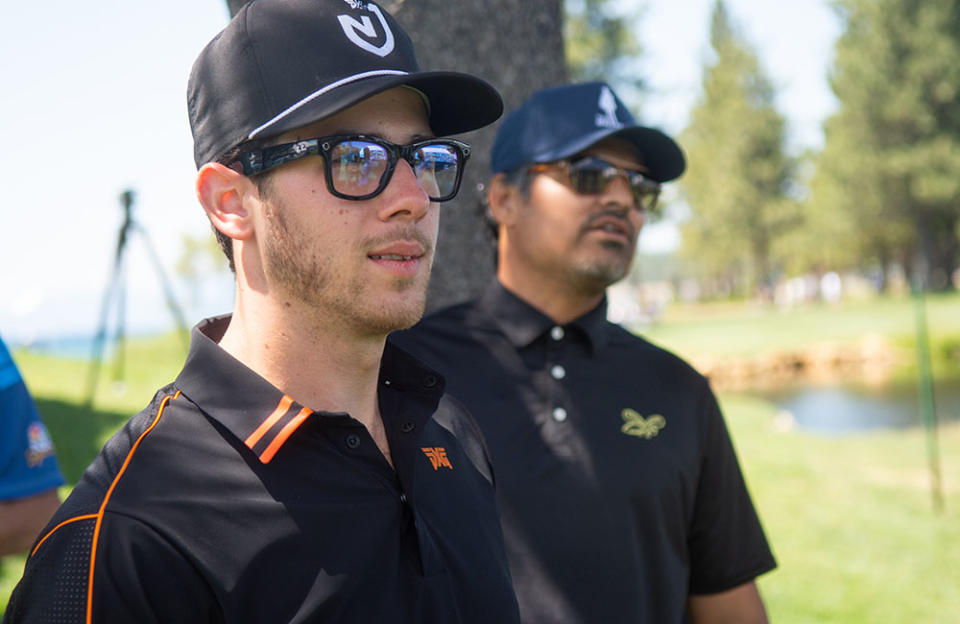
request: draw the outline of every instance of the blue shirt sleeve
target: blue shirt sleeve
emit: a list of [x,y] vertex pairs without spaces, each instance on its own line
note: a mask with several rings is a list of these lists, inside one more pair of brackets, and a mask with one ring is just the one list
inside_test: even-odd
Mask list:
[[4,344],[0,340],[0,500],[11,500],[31,496],[57,487],[65,482],[58,465],[50,436],[25,385],[19,372]]

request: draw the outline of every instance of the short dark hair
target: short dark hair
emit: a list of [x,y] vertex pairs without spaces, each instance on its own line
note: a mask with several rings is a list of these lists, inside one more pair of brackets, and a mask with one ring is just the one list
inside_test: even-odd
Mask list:
[[[525,165],[496,175],[501,176],[504,184],[517,188],[524,198],[528,200],[532,179],[529,169],[529,165]],[[489,205],[486,193],[482,193],[481,208],[488,232],[495,247],[499,238],[499,225],[492,215],[489,209]]]

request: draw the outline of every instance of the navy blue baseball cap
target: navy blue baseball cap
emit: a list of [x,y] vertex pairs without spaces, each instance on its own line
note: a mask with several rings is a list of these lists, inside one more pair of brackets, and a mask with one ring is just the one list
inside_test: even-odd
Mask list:
[[248,140],[265,139],[322,120],[382,91],[399,86],[412,87],[425,98],[431,130],[438,136],[470,131],[497,121],[504,108],[497,90],[480,78],[461,72],[421,72],[410,37],[389,13],[370,0],[253,0],[239,10],[232,20],[202,51],[193,66],[188,85],[188,112],[194,140],[194,156],[197,167],[221,157]]
[[554,162],[574,155],[607,138],[614,137],[625,140],[636,148],[643,163],[649,170],[648,177],[659,182],[667,182],[680,176],[685,168],[685,158],[680,148],[673,139],[657,129],[638,125],[630,112],[608,84],[600,81],[548,88],[536,92],[518,108],[506,116],[498,130],[492,150],[491,168],[494,173],[511,171],[529,164]]

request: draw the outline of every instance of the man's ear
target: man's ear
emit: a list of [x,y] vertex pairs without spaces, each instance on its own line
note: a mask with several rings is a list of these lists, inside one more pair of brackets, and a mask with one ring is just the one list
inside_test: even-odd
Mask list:
[[253,221],[244,201],[245,196],[255,189],[255,185],[249,178],[233,169],[219,163],[206,163],[198,172],[196,180],[196,190],[198,198],[214,227],[231,239],[244,240],[251,238],[253,234]]
[[503,173],[498,173],[489,181],[487,193],[488,205],[492,218],[501,226],[511,226],[524,200],[523,192],[517,187],[507,182]]

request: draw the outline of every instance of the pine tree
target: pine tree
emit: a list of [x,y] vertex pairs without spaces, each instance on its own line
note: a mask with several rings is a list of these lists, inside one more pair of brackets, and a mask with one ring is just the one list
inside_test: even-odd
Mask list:
[[775,107],[773,86],[761,67],[757,56],[733,24],[722,0],[716,0],[711,19],[711,43],[716,60],[705,68],[701,95],[691,114],[691,122],[681,138],[688,155],[688,170],[681,182],[692,214],[683,227],[683,250],[700,268],[701,274],[720,286],[723,292],[749,294],[754,292],[769,293],[782,262],[777,243],[784,233],[796,224],[796,204],[785,196],[793,165],[784,150],[785,120]]
[[831,85],[841,106],[825,126],[825,145],[813,179],[810,211],[830,249],[845,248],[848,253],[827,259],[851,265],[898,263],[912,268],[934,289],[950,288],[949,276],[957,265],[958,223],[960,219],[960,105],[960,0],[925,2],[918,0],[838,0],[837,5],[846,19],[846,30],[837,43]]

